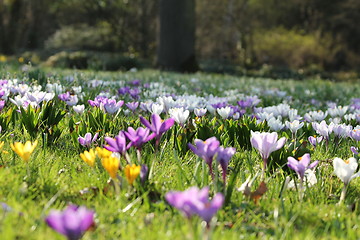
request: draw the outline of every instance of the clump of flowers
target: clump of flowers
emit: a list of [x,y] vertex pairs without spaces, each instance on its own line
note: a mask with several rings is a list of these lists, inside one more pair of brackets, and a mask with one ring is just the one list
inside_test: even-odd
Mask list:
[[69,240],[77,240],[81,238],[85,232],[95,225],[94,220],[94,215],[95,215],[94,211],[90,210],[83,206],[78,207],[74,205],[70,205],[63,211],[56,210],[52,210],[46,218],[45,220],[48,225],[53,229],[59,233],[63,235]]

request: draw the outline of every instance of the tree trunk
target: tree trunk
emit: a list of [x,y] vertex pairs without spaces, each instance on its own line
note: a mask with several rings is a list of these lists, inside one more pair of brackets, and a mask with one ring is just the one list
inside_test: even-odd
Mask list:
[[198,70],[198,66],[195,55],[195,0],[160,0],[160,21],[158,37],[157,62],[158,66],[162,69],[167,70],[185,72],[193,72]]

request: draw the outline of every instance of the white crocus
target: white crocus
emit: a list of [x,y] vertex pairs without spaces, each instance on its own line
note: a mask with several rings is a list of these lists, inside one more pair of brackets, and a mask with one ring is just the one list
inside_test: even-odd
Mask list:
[[304,126],[304,122],[299,123],[301,122],[299,120],[295,120],[291,122],[287,121],[285,123],[286,127],[294,134],[296,134],[296,132]]
[[274,117],[270,119],[269,119],[267,123],[271,130],[276,131],[276,132],[282,130],[285,126],[279,118],[274,118]]
[[151,106],[151,113],[154,114],[160,115],[163,111],[164,109],[164,105],[162,104],[153,103]]
[[81,114],[84,112],[85,108],[84,104],[80,105],[77,105],[73,106],[73,109],[76,113]]
[[351,180],[355,178],[360,176],[360,172],[354,173],[356,170],[358,166],[357,160],[352,157],[347,160],[343,160],[339,158],[335,158],[333,161],[333,165],[335,174],[344,182],[344,187],[343,187],[339,203],[343,202],[345,198],[346,193],[346,189]]
[[207,111],[207,109],[205,108],[196,108],[194,109],[194,113],[197,117],[201,117],[205,115]]
[[227,119],[230,115],[231,113],[231,109],[228,105],[227,107],[219,108],[217,108],[217,112],[223,119]]
[[170,108],[169,111],[170,117],[174,119],[178,124],[183,125],[187,120],[189,116],[189,110],[184,110],[184,108]]

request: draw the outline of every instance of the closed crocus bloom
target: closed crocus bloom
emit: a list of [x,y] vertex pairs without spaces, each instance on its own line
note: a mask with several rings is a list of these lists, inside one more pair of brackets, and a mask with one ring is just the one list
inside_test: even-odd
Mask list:
[[64,211],[52,210],[46,218],[45,220],[48,225],[53,229],[59,233],[63,235],[69,240],[76,240],[81,239],[82,235],[90,228],[94,225],[94,214],[95,214],[92,210],[88,210],[86,207],[82,206],[79,207],[74,205],[69,205]]
[[84,151],[84,153],[80,153],[80,155],[81,159],[85,161],[89,166],[94,167],[96,155],[95,156],[95,151],[92,149],[88,150],[90,151]]
[[37,139],[34,143],[32,143],[29,141],[28,141],[24,144],[20,142],[15,142],[14,144],[10,144],[11,147],[14,152],[26,162],[28,162],[32,153],[36,147],[38,143]]
[[112,152],[104,148],[96,147],[96,153],[101,159],[110,157],[112,154]]
[[118,158],[110,156],[111,157],[102,158],[101,161],[103,166],[109,174],[112,179],[116,179],[117,175],[117,172],[119,168],[120,164],[120,160]]
[[344,183],[346,185],[354,178],[360,176],[360,172],[354,174],[358,166],[357,160],[354,158],[352,157],[347,160],[345,160],[345,161],[339,158],[335,158],[333,161],[333,165],[335,173]]
[[139,175],[140,174],[141,166],[133,165],[126,165],[125,170],[124,168],[125,174],[125,175],[129,183],[130,184],[132,185],[134,181]]
[[345,199],[346,194],[346,190],[348,185],[352,179],[360,176],[360,172],[354,173],[356,170],[358,166],[357,160],[352,157],[347,160],[343,160],[339,158],[335,158],[333,161],[333,165],[335,174],[344,182],[344,186],[341,193],[339,204],[341,204]]

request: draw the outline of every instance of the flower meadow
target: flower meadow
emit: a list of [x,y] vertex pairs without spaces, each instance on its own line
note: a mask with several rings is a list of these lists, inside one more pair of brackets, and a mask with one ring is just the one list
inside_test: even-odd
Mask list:
[[358,167],[360,146],[360,108],[359,87],[354,83],[335,83],[328,81],[310,81],[276,80],[202,74],[184,75],[151,71],[116,73],[47,70],[45,80],[30,78],[27,73],[4,74],[0,82],[0,166],[0,239],[234,239],[298,239],[333,238],[356,239],[360,236],[359,213],[360,172]]

